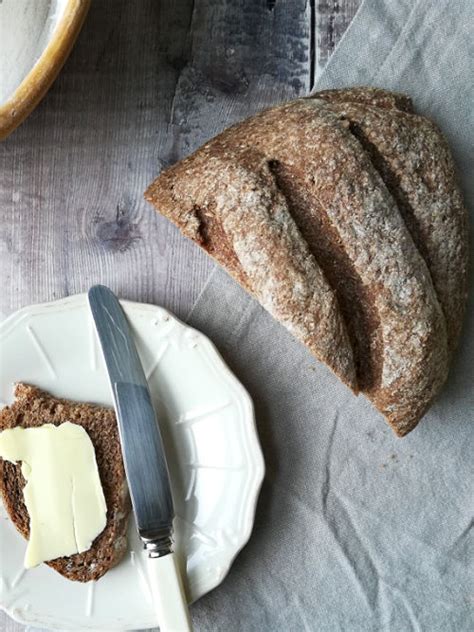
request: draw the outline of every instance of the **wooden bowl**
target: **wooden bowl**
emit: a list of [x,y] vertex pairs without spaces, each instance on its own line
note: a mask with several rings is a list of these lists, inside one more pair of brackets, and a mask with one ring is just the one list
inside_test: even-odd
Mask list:
[[[51,32],[37,58],[31,60],[31,66],[24,77],[20,79],[14,91],[9,93],[0,104],[0,140],[6,138],[29,115],[46,93],[65,62],[79,33],[85,19],[91,0],[56,0],[56,4],[51,3],[51,7],[56,8],[56,15],[50,15],[55,12],[50,10],[44,22],[44,29],[48,28],[45,22],[50,21]],[[30,10],[26,4],[13,6],[11,0],[4,0],[3,7],[0,3],[0,19],[2,19],[2,11],[7,12],[12,20],[12,28],[15,27],[16,13],[13,17],[13,9],[17,9],[18,23],[24,18],[20,10]],[[35,10],[40,10],[48,5],[36,5]],[[2,45],[0,41],[0,54]],[[8,92],[8,86],[4,89]]]

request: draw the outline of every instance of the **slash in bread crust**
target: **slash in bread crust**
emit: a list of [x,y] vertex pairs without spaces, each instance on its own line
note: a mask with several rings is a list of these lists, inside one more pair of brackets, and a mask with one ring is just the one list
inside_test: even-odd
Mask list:
[[448,344],[451,354],[457,346],[461,331],[467,296],[468,258],[468,236],[467,215],[457,182],[453,160],[446,142],[438,128],[425,117],[349,102],[343,102],[340,94],[340,102],[332,105],[332,109],[344,119],[350,121],[350,131],[362,144],[395,200],[418,249],[427,263],[447,324]]
[[147,193],[150,199],[159,196],[161,211],[177,224],[186,235],[195,241],[228,270],[230,274],[259,300],[261,304],[353,390],[357,389],[352,350],[334,293],[300,233],[289,211],[286,200],[279,189],[265,155],[232,146],[217,148],[209,144],[192,158],[169,170]]

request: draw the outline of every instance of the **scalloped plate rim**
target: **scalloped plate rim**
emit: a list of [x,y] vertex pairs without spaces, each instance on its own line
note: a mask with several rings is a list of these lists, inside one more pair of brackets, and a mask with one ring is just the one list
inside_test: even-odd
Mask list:
[[[240,539],[220,573],[216,573],[216,579],[211,581],[206,593],[219,586],[228,574],[237,556],[249,541],[253,528],[258,500],[265,474],[265,467],[264,460],[258,437],[253,401],[245,388],[227,365],[214,343],[204,334],[181,320],[166,308],[149,303],[144,303],[120,298],[120,303],[126,307],[139,312],[161,313],[192,331],[197,333],[207,349],[206,356],[213,355],[219,366],[219,370],[229,384],[239,392],[251,424],[248,429],[248,435],[249,445],[253,446],[252,453],[253,459],[250,479],[254,483],[249,485],[247,496],[247,504],[245,525],[242,530]],[[87,297],[86,293],[80,293],[57,300],[32,304],[21,308],[0,321],[0,342],[8,336],[11,330],[25,319],[34,315],[52,311],[64,311],[82,306]],[[0,603],[0,611],[3,611],[14,620],[23,625],[47,625],[51,629],[65,629],[61,627],[51,627],[53,622],[44,620],[37,616],[29,617],[18,613],[16,605],[12,607],[4,606]],[[118,632],[133,630],[127,624],[123,627],[101,628]],[[97,628],[87,628],[88,632],[91,632]],[[67,628],[72,631],[84,628]]]

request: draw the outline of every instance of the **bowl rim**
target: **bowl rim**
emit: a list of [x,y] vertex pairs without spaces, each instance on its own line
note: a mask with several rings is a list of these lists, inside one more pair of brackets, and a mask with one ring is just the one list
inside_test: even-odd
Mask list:
[[9,99],[0,108],[0,141],[5,139],[23,122],[39,103],[46,93],[55,79],[70,53],[84,22],[92,0],[68,0],[62,16],[58,23],[54,33],[40,57]]

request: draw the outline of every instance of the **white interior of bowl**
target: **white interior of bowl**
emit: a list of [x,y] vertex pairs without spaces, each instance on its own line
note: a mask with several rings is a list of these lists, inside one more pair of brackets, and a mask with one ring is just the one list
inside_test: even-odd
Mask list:
[[0,106],[9,100],[40,58],[46,48],[63,16],[68,0],[0,0]]

